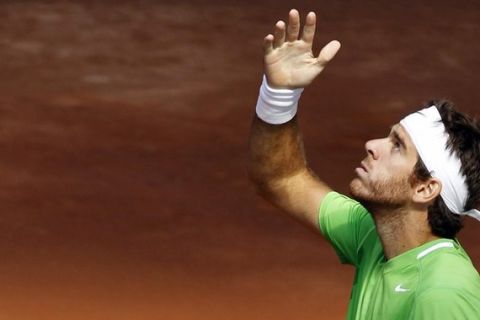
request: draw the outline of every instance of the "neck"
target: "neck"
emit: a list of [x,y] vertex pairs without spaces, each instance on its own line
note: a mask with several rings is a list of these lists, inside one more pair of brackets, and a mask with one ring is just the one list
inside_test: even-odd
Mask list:
[[374,209],[371,211],[376,224],[377,231],[381,240],[385,256],[389,260],[409,250],[434,240],[439,239],[439,237],[432,234],[428,221],[428,215],[427,211],[420,211],[403,208]]

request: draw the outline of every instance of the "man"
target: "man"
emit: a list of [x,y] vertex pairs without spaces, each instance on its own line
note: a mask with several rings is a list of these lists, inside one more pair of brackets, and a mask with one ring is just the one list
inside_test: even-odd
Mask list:
[[316,22],[315,13],[309,12],[301,34],[299,12],[291,9],[287,25],[282,21],[276,22],[274,34],[264,38],[264,54],[265,76],[260,91],[250,137],[249,175],[261,195],[305,224],[320,232],[334,247],[341,261],[356,266],[356,272],[348,313],[348,319],[480,319],[480,278],[467,255],[455,238],[465,215],[480,219],[480,212],[474,209],[480,204],[480,127],[477,122],[454,110],[451,104],[445,101],[431,102],[422,110],[408,116],[393,126],[387,138],[368,141],[365,146],[367,156],[355,170],[356,174],[350,185],[352,199],[334,192],[311,172],[306,162],[296,117],[297,103],[304,87],[310,84],[340,49],[339,41],[329,42],[316,58],[311,52]]

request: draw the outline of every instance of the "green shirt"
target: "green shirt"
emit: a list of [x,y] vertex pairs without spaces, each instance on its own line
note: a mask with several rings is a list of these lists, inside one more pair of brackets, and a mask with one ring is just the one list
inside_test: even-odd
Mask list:
[[350,299],[347,319],[365,320],[370,319],[400,319],[417,320],[421,319],[450,320],[480,319],[480,278],[466,253],[457,241],[449,239],[440,239],[421,245],[387,261],[372,218],[368,211],[356,201],[335,192],[330,192],[324,199],[320,208],[319,221],[321,231],[334,247],[342,263],[352,264],[357,268]]

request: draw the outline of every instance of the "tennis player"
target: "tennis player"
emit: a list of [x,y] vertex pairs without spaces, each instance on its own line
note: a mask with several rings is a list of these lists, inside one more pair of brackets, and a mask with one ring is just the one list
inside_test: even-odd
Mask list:
[[249,161],[249,175],[262,196],[302,222],[320,232],[334,247],[341,262],[355,266],[356,270],[347,319],[462,319],[480,319],[480,278],[467,254],[455,238],[466,215],[480,220],[480,212],[476,209],[480,204],[480,127],[478,122],[459,112],[447,101],[432,101],[392,126],[389,136],[365,142],[365,159],[360,161],[350,185],[350,197],[333,191],[312,172],[306,161],[296,115],[298,101],[304,88],[318,76],[340,48],[339,41],[331,41],[315,57],[312,52],[317,17],[311,11],[306,17],[305,25],[301,28],[298,10],[290,10],[288,22],[278,21],[272,34],[264,38],[264,74],[250,136]]

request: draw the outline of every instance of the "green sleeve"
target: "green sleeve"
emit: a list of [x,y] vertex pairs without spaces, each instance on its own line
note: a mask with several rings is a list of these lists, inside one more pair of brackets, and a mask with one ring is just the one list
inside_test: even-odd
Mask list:
[[470,297],[457,289],[447,288],[435,288],[422,293],[415,299],[414,309],[412,307],[412,313],[409,319],[412,320],[428,320],[432,319],[439,320],[461,320],[480,319],[480,311],[478,307],[478,297]]
[[342,263],[350,264],[358,266],[361,258],[360,249],[367,236],[371,232],[375,232],[375,228],[373,220],[367,210],[360,204],[356,201],[348,197],[335,192],[330,192],[325,197],[319,209],[319,221],[320,229],[325,238],[330,242],[336,251]]

